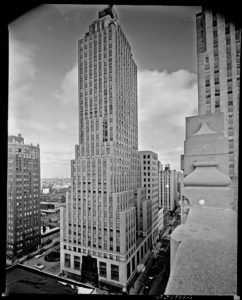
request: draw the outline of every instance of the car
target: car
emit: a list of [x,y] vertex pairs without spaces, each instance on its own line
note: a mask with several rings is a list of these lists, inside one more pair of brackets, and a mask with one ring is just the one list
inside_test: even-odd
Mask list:
[[42,265],[44,264],[38,263],[36,265],[35,263],[35,268],[36,268],[40,270],[41,270],[46,266]]
[[47,251],[46,250],[46,249],[41,249],[40,248],[39,253],[42,254]]
[[149,290],[149,286],[145,286],[143,290],[143,294],[148,294]]
[[149,276],[148,279],[148,284],[150,287],[154,279],[154,276]]
[[43,254],[38,254],[33,257],[35,258],[39,258],[43,256]]

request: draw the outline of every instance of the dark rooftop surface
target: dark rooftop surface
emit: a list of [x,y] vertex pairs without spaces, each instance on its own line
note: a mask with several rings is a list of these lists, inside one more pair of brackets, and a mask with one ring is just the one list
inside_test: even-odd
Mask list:
[[[52,275],[48,274],[20,265],[16,265],[11,267],[6,270],[6,295],[23,293],[26,294],[78,294],[78,289],[76,284],[66,279],[62,278]],[[87,288],[88,287],[81,284],[78,284],[78,288],[79,287]]]

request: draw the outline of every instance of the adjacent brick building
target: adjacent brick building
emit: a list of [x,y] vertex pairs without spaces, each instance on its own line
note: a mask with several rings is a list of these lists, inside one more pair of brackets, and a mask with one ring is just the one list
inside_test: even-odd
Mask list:
[[37,248],[40,243],[40,230],[41,226],[40,221],[40,150],[39,145],[36,146],[24,144],[24,139],[20,134],[17,136],[9,136],[8,141],[8,168],[7,191],[7,258],[17,258],[37,249]]

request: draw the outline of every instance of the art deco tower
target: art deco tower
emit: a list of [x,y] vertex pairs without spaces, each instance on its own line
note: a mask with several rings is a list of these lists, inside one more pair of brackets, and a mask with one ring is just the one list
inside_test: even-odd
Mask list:
[[[142,194],[138,191],[141,185],[138,149],[137,85],[137,68],[132,56],[131,48],[118,22],[117,15],[111,6],[99,12],[98,19],[91,24],[87,33],[78,41],[79,137],[79,143],[75,150],[75,159],[71,163],[72,190],[67,200],[66,208],[63,212],[61,227],[61,270],[70,276],[83,281],[91,281],[96,284],[110,284],[121,290],[125,290],[127,283],[134,274],[137,266],[145,257],[151,242],[151,237],[146,236],[137,247],[136,225],[137,213],[136,207],[137,197]],[[142,252],[138,253],[142,246]]]

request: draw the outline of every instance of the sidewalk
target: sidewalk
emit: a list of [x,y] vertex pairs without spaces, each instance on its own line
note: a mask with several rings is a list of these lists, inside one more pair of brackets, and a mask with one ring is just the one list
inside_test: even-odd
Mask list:
[[153,254],[151,254],[147,260],[147,262],[145,266],[146,267],[144,272],[143,273],[139,273],[136,275],[137,277],[133,285],[129,290],[129,295],[139,295],[142,289],[144,284],[147,277],[147,274],[149,270],[152,257],[153,257]]

